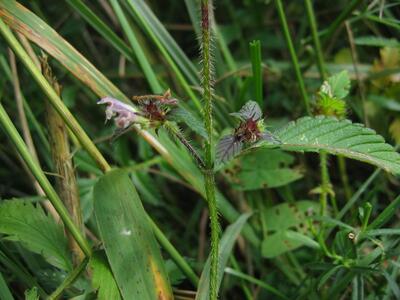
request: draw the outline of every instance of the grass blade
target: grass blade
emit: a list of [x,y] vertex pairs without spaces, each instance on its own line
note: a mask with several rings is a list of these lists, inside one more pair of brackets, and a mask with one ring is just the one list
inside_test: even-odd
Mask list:
[[67,0],[67,3],[77,12],[101,35],[117,50],[126,58],[130,61],[134,61],[134,55],[132,51],[126,44],[123,40],[118,37],[110,27],[106,24],[87,6],[82,1],[78,0]]
[[162,88],[143,50],[139,43],[138,39],[136,38],[135,34],[130,25],[120,5],[119,4],[118,0],[109,0],[123,29],[137,58],[137,60],[141,67],[154,94],[155,93],[162,93]]
[[193,63],[189,59],[183,51],[175,41],[163,25],[154,14],[145,1],[139,0],[132,0],[130,6],[134,6],[136,11],[140,16],[140,21],[142,25],[147,30],[151,31],[154,36],[165,48],[173,60],[177,65],[192,85],[199,85],[199,74],[197,69]]
[[12,296],[11,292],[8,287],[6,282],[4,279],[3,275],[0,272],[0,299],[7,300],[14,300],[13,296]]
[[[251,214],[247,213],[242,215],[238,218],[236,222],[227,227],[225,231],[220,240],[219,254],[218,277],[218,288],[223,277],[225,267],[231,254],[234,244],[241,231]],[[200,279],[198,291],[196,296],[196,300],[209,300],[209,291],[210,269],[210,256],[206,262]]]
[[381,214],[379,214],[377,218],[367,227],[367,231],[372,229],[376,229],[381,227],[385,225],[392,217],[395,213],[397,209],[400,205],[400,195],[399,195],[383,210]]
[[124,300],[134,297],[138,299],[172,299],[172,292],[166,274],[160,250],[153,234],[152,229],[138,195],[130,180],[127,171],[113,170],[104,175],[96,184],[94,190],[94,210],[99,230],[110,265]]
[[272,286],[268,284],[267,284],[263,281],[243,273],[230,268],[225,268],[225,273],[232,275],[257,285],[269,291],[277,296],[282,299],[289,299],[283,294]]

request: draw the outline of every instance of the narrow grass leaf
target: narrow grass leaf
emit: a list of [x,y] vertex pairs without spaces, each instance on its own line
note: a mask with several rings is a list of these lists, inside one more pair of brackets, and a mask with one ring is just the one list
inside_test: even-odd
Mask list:
[[[251,215],[249,212],[240,216],[234,223],[227,227],[220,241],[219,254],[218,277],[218,287],[222,280],[225,268],[228,261],[229,256],[231,255],[234,244],[242,229],[248,219]],[[203,269],[202,274],[200,278],[199,286],[196,297],[196,300],[209,300],[209,291],[210,269],[210,256],[206,262]]]
[[187,56],[176,42],[172,37],[164,26],[155,15],[144,0],[130,0],[131,2],[129,5],[134,8],[138,15],[140,15],[140,21],[143,27],[147,28],[159,41],[165,48],[174,61],[192,85],[199,85],[199,73],[197,69],[191,60]]
[[249,282],[255,284],[268,291],[269,291],[277,296],[281,299],[290,299],[287,297],[282,293],[278,290],[272,286],[268,284],[263,281],[248,275],[238,271],[231,268],[225,268],[225,273],[232,275]]
[[14,299],[9,288],[8,287],[6,282],[1,272],[0,273],[0,299],[5,300],[14,300]]
[[400,195],[399,195],[389,204],[367,228],[367,231],[372,229],[376,229],[381,227],[385,225],[392,217],[393,216],[400,205]]
[[118,170],[113,170],[104,175],[96,184],[94,190],[94,210],[101,238],[103,242],[107,257],[118,286],[124,299],[162,299],[172,299],[171,287],[168,281],[160,250],[154,236],[153,231],[138,195],[126,171]]
[[397,40],[393,38],[388,38],[373,36],[359,36],[361,37],[356,37],[354,41],[356,45],[364,46],[381,47],[398,47],[400,46],[400,42]]
[[127,46],[125,42],[116,35],[113,30],[96,15],[89,7],[85,5],[85,3],[80,0],[67,0],[66,2],[77,12],[101,35],[117,50],[126,58],[131,61],[135,60],[134,59],[134,55],[131,49]]

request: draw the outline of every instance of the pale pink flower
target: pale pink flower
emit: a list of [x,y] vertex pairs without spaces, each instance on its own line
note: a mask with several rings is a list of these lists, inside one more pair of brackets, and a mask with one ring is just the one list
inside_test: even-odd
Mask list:
[[136,112],[133,107],[118,100],[114,98],[110,97],[105,97],[96,103],[99,104],[106,104],[107,106],[105,113],[106,115],[106,121],[110,120],[114,117],[115,124],[119,128],[125,129],[126,128],[133,123],[137,121],[138,117]]

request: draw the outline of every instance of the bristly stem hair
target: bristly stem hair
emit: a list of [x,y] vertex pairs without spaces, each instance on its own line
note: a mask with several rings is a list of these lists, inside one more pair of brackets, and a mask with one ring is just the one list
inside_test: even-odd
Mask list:
[[201,0],[201,33],[202,65],[202,72],[201,77],[202,81],[204,108],[203,115],[205,128],[208,136],[206,140],[204,149],[205,153],[205,168],[204,173],[205,187],[205,191],[209,209],[211,228],[211,244],[210,283],[210,299],[215,300],[218,296],[218,284],[217,280],[218,266],[219,240],[219,231],[218,212],[215,193],[215,183],[213,167],[213,157],[212,153],[213,145],[212,138],[213,128],[212,105],[213,74],[212,41],[212,35],[211,25],[213,5],[211,0]]

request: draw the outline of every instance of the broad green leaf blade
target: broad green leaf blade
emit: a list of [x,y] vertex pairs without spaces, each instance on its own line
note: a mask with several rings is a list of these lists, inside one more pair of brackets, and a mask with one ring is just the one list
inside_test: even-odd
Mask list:
[[63,270],[72,270],[72,265],[71,257],[68,252],[67,244],[67,240],[64,234],[62,226],[55,223],[51,216],[46,215],[40,206],[35,206],[29,202],[17,200],[11,200],[7,201],[3,201],[0,206],[0,233],[5,234],[5,239],[13,241],[20,242],[26,248],[31,251],[41,255],[51,264]]
[[319,245],[310,238],[309,219],[311,216],[316,214],[319,209],[319,205],[313,202],[305,200],[306,201],[298,201],[293,204],[284,203],[265,209],[262,217],[265,219],[266,227],[269,231],[268,235],[263,241],[261,247],[261,252],[264,257],[271,258],[275,257],[288,251],[294,250],[303,245],[315,248]]
[[[249,212],[240,216],[234,223],[227,227],[220,241],[219,254],[218,277],[218,286],[221,283],[226,265],[227,265],[228,259],[231,254],[234,244],[243,227],[248,219],[251,215]],[[195,300],[209,300],[209,290],[210,268],[210,256],[206,262],[204,266],[200,280],[198,289],[197,294]]]
[[275,132],[275,134],[283,144],[277,145],[285,150],[294,151],[317,152],[323,150],[331,154],[340,155],[372,164],[394,174],[400,174],[400,156],[391,145],[385,143],[384,139],[373,130],[365,127],[362,124],[352,123],[348,120],[341,120],[331,117],[318,116],[314,118],[310,117],[304,117],[290,123],[283,128]]
[[109,263],[123,298],[128,300],[134,297],[138,299],[172,299],[172,294],[159,248],[141,202],[127,172],[120,170],[112,170],[99,179],[94,189],[94,210],[101,238],[103,242]]
[[293,156],[285,152],[278,149],[261,149],[258,150],[245,155],[244,155],[240,161],[240,169],[234,173],[232,183],[234,187],[240,190],[254,190],[266,188],[273,188],[283,186],[301,178],[302,178],[302,174],[298,170],[289,168],[294,160]]
[[92,283],[93,287],[97,290],[97,300],[108,300],[110,299],[117,300],[121,299],[119,290],[112,273],[109,265],[105,256],[100,252],[94,253],[90,260],[90,265],[92,272]]

